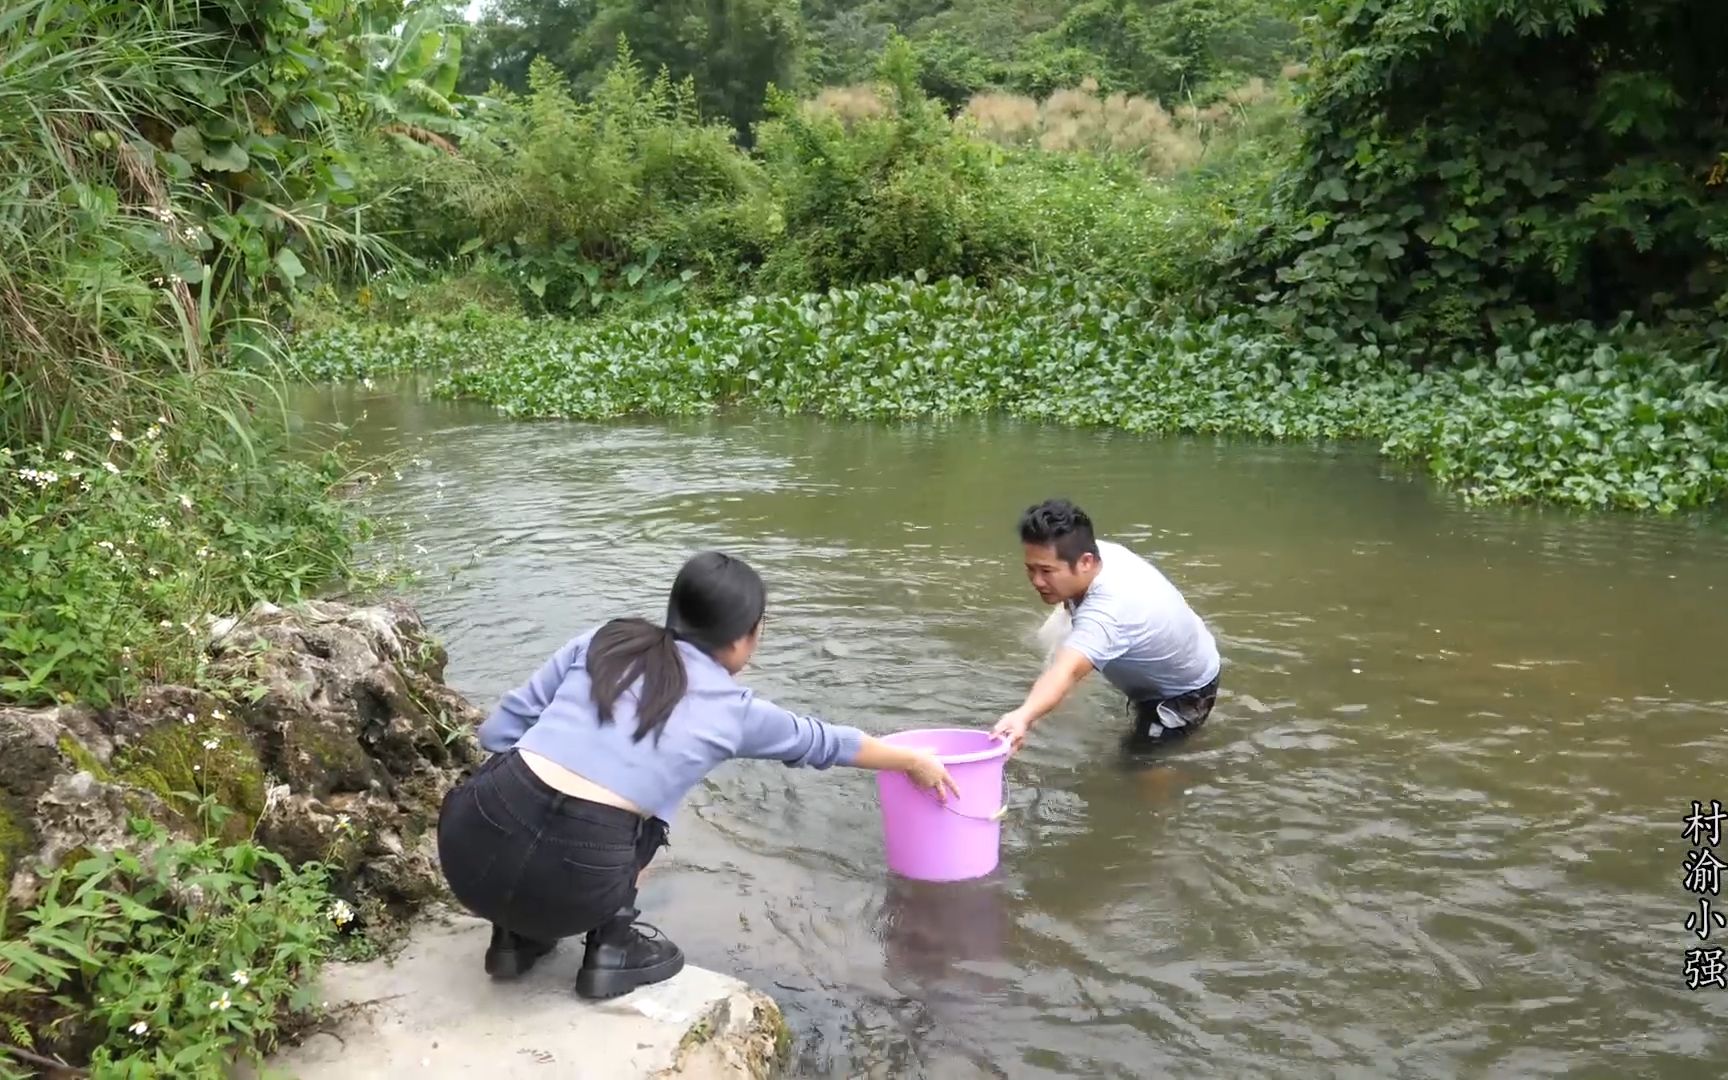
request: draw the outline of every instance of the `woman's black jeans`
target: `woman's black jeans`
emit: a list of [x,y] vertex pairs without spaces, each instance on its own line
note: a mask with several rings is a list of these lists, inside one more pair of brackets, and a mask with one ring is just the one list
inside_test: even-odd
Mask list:
[[637,876],[666,842],[667,826],[663,821],[564,794],[544,783],[513,750],[490,757],[473,775],[446,795],[438,823],[438,850],[444,876],[457,900],[474,914],[519,937],[543,943],[584,934],[612,920],[623,909],[634,908]]

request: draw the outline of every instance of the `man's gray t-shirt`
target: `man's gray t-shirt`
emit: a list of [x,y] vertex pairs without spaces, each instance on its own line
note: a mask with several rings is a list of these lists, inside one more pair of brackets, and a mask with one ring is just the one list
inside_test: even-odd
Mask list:
[[1207,686],[1219,673],[1221,661],[1213,635],[1169,580],[1147,561],[1117,543],[1097,541],[1103,566],[1079,604],[1069,606],[1073,626],[1065,643],[1085,656],[1098,671],[1132,701],[1157,701]]

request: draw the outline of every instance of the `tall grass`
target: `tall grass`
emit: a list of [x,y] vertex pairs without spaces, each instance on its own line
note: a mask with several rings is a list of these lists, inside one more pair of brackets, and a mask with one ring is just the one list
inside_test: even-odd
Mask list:
[[1216,140],[1242,127],[1252,110],[1274,101],[1274,91],[1260,78],[1233,89],[1217,102],[1203,107],[1185,103],[1171,112],[1155,99],[1122,93],[1100,94],[1097,82],[1087,78],[1077,88],[1057,90],[1042,101],[1018,94],[990,92],[974,96],[961,113],[960,122],[982,137],[1003,146],[1041,149],[1049,152],[1128,156],[1139,161],[1149,175],[1170,177],[1199,163]]
[[[330,498],[348,474],[335,458],[316,462],[290,452],[268,304],[282,284],[257,273],[260,262],[287,278],[374,247],[343,231],[306,178],[318,146],[314,123],[296,135],[270,111],[276,71],[267,50],[245,51],[259,31],[246,14],[200,0],[14,0],[0,11],[0,538],[0,700],[37,701],[64,695],[102,701],[123,693],[135,676],[194,677],[200,640],[187,630],[204,616],[262,598],[287,599],[345,575],[354,523]],[[251,151],[245,169],[199,167],[199,132],[222,131],[229,145]]]
[[141,143],[140,121],[198,106],[174,86],[176,76],[216,67],[199,55],[200,36],[175,24],[174,9],[139,4],[123,37],[51,0],[17,4],[0,19],[0,248],[9,254],[0,264],[0,353],[9,357],[0,386],[0,444],[53,443],[92,432],[104,422],[162,412],[181,402],[183,382],[206,371],[204,318],[199,296],[183,278],[164,276],[163,263],[197,243],[181,227],[168,184]]

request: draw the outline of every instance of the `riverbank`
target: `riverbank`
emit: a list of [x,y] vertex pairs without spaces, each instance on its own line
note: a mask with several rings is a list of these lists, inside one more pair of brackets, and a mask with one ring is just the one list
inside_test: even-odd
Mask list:
[[[96,1074],[218,1076],[225,1061],[247,1061],[283,1033],[335,1032],[340,1050],[327,1056],[314,1039],[273,1065],[300,1077],[390,1075],[435,1059],[446,1072],[473,1066],[506,1076],[562,1060],[612,1076],[763,1077],[789,1040],[775,1003],[733,979],[695,969],[671,983],[586,1011],[571,990],[581,944],[566,947],[520,992],[493,991],[479,973],[480,923],[450,912],[436,857],[434,826],[444,794],[480,761],[477,709],[444,683],[445,652],[406,603],[360,606],[311,601],[284,609],[269,605],[195,628],[206,677],[201,686],[154,685],[111,707],[0,708],[0,872],[10,933],[0,941],[0,1018],[7,1021],[13,1051],[90,1068]],[[13,1078],[10,1053],[0,1044],[0,1077]],[[396,962],[372,958],[382,948],[402,950]]]
[[1473,503],[1530,503],[1668,513],[1708,506],[1728,492],[1728,387],[1719,376],[1723,348],[1622,328],[1552,327],[1490,357],[1462,355],[1423,369],[1382,348],[1279,336],[1247,314],[1198,318],[1165,312],[1154,297],[1072,279],[983,286],[954,280],[887,282],[817,294],[765,297],[638,320],[533,320],[470,309],[453,317],[395,326],[357,323],[326,328],[298,340],[297,366],[313,379],[354,379],[413,370],[447,372],[434,394],[484,401],[515,417],[601,419],[631,415],[692,415],[736,404],[776,412],[881,420],[1000,414],[1056,424],[1111,427],[1138,433],[1230,434],[1273,439],[1374,441],[1387,458],[1412,465]]
[[581,941],[567,942],[518,982],[499,984],[478,975],[479,956],[487,939],[487,924],[443,907],[425,911],[395,956],[327,967],[320,984],[327,1020],[269,1060],[268,1069],[302,1080],[359,1080],[419,1073],[440,1077],[483,1073],[501,1079],[555,1075],[630,1078],[684,1077],[693,1080],[758,1080],[769,1075],[790,1044],[790,1034],[775,1002],[736,979],[690,965],[673,979],[611,1001],[589,1004],[572,991],[581,955]]

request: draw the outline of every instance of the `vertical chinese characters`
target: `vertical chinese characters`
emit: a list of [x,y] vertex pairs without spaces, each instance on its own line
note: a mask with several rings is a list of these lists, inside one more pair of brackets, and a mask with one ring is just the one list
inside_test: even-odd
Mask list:
[[[1698,909],[1687,914],[1684,926],[1702,941],[1708,941],[1712,929],[1728,929],[1728,916],[1712,908],[1712,898],[1720,896],[1720,871],[1728,866],[1715,857],[1714,850],[1720,843],[1721,823],[1726,815],[1719,800],[1712,799],[1708,813],[1697,800],[1693,800],[1691,813],[1685,818],[1684,836],[1691,848],[1682,866],[1684,887],[1697,897]],[[1688,948],[1684,958],[1684,976],[1689,989],[1696,990],[1706,985],[1728,990],[1728,963],[1723,946]]]

